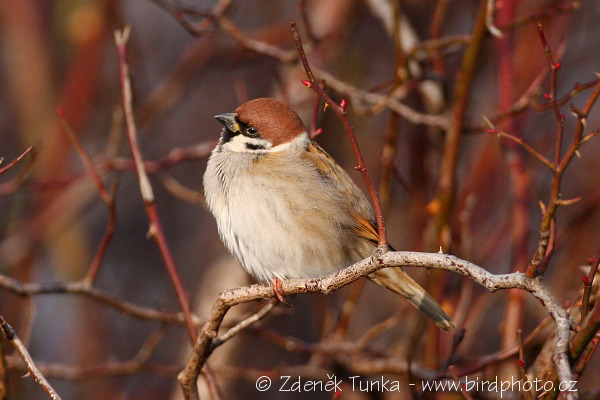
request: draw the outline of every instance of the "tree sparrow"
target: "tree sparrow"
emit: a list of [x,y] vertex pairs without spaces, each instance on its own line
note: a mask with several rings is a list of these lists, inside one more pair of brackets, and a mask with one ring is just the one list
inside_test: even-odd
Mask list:
[[[310,139],[301,119],[294,111],[280,101],[269,98],[261,98],[245,102],[233,112],[215,116],[224,125],[219,142],[210,155],[203,181],[208,207],[216,219],[220,236],[228,248],[250,274],[261,280],[269,281],[296,278],[321,278],[370,256],[376,248],[378,240],[374,211],[362,192],[343,169],[315,142]],[[369,279],[403,296],[441,328],[447,331],[456,325],[453,321],[432,297],[400,268],[385,268],[368,275]]]

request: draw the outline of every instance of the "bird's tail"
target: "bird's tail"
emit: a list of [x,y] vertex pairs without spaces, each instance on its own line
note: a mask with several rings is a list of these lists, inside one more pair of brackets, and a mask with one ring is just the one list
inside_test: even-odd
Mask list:
[[435,323],[440,328],[447,331],[456,326],[455,322],[452,319],[432,297],[416,282],[400,268],[385,268],[377,271],[367,276],[370,280],[395,292],[405,297],[412,304]]

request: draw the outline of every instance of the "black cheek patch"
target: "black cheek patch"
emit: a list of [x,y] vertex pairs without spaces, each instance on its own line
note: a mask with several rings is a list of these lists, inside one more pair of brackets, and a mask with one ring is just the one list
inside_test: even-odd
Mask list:
[[258,144],[246,143],[245,145],[247,149],[252,150],[265,150],[266,148],[265,146]]

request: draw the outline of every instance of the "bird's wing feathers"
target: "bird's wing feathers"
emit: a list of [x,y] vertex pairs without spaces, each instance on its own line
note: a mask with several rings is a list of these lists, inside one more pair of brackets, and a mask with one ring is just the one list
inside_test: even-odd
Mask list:
[[354,214],[353,216],[357,224],[354,230],[358,235],[371,241],[372,243],[377,244],[379,240],[378,232],[373,223],[359,215]]
[[[347,212],[352,216],[353,226],[347,227],[357,235],[377,245],[378,241],[378,235],[376,227],[375,216],[372,208],[362,192],[354,183],[345,171],[317,144],[311,141],[302,156],[317,169],[320,174],[332,185],[336,187],[346,201]],[[413,305],[430,318],[442,329],[448,330],[455,326],[454,322],[436,301],[416,282],[400,268],[386,268],[376,271],[366,277],[371,280],[407,298]]]
[[353,207],[348,207],[348,211],[353,217],[355,224],[350,229],[360,236],[376,244],[378,241],[378,236],[373,209],[365,197],[363,193],[356,185],[345,171],[335,161],[332,157],[315,142],[310,141],[303,155],[308,162],[315,166],[320,175],[326,179],[339,190],[344,198]]

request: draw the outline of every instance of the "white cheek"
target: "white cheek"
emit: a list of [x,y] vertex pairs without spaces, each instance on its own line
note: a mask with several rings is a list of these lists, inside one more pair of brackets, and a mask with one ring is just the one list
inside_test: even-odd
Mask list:
[[[241,134],[238,134],[229,141],[222,145],[223,149],[234,152],[254,152],[264,150],[268,150],[272,147],[272,143],[267,140],[259,138],[252,138],[245,136]],[[253,150],[248,148],[247,145],[263,147],[259,150]]]

